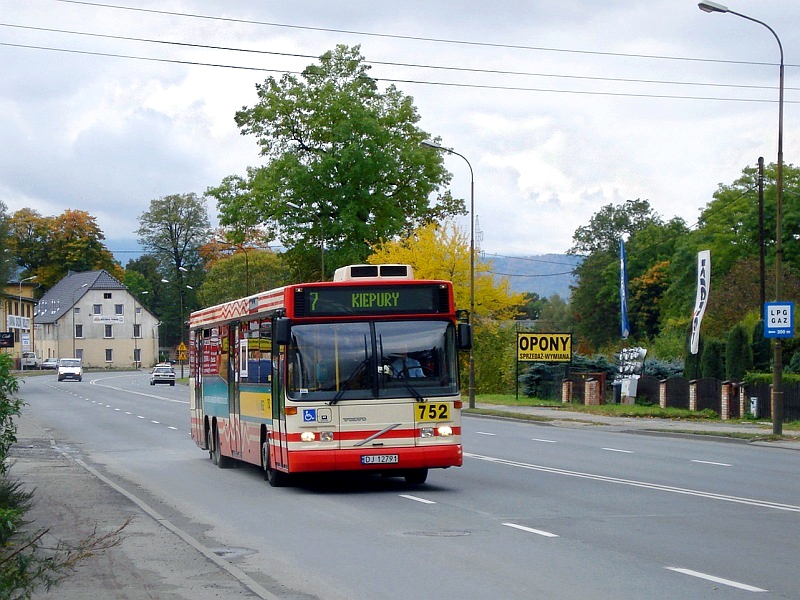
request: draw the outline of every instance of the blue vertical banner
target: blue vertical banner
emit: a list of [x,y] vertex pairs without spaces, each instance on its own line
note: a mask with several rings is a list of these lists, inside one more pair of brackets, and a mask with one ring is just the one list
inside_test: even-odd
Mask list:
[[624,241],[621,237],[620,240],[620,298],[621,320],[621,333],[622,339],[627,339],[629,335],[629,327],[627,313],[627,287],[628,283],[627,279],[626,262],[626,255]]

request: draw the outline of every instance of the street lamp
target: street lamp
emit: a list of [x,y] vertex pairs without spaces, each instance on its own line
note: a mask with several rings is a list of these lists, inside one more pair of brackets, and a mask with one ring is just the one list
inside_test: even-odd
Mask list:
[[[776,189],[776,256],[775,260],[776,278],[775,300],[780,302],[782,294],[782,209],[783,187],[783,116],[784,94],[784,54],[781,40],[773,29],[765,23],[759,20],[731,10],[724,6],[714,2],[701,2],[697,5],[702,11],[709,12],[729,13],[761,25],[768,29],[777,42],[780,54],[779,77],[779,102]],[[773,434],[782,435],[783,405],[783,390],[782,379],[783,375],[782,338],[776,337],[773,345],[774,351],[773,368],[772,403]]]
[[[20,317],[19,326],[20,332],[23,330],[22,323],[23,325],[23,308],[21,288],[23,282],[30,281],[36,279],[39,277],[35,275],[30,277],[19,280],[19,299],[18,312]],[[23,355],[23,347],[21,343],[20,363],[21,369],[24,370],[24,362],[22,361]],[[31,322],[29,326],[30,335],[33,335],[33,327]],[[31,344],[31,349],[35,352],[35,347]],[[22,336],[20,333],[20,341],[22,342]]]
[[[440,150],[455,155],[463,159],[466,163],[470,172],[470,289],[469,293],[470,297],[470,310],[469,314],[470,324],[473,320],[475,299],[475,260],[474,225],[475,221],[474,214],[474,174],[472,166],[467,158],[461,154],[453,150],[428,141],[422,141],[421,145],[437,150]],[[474,354],[472,345],[469,350],[469,370],[468,374],[469,380],[468,386],[469,408],[475,408],[475,383]]]
[[320,281],[324,281],[325,277],[324,258],[325,243],[324,230],[321,219],[318,215],[307,210],[292,202],[288,201],[285,204],[290,207],[302,212],[310,214],[318,220],[320,228],[321,263],[321,268]]

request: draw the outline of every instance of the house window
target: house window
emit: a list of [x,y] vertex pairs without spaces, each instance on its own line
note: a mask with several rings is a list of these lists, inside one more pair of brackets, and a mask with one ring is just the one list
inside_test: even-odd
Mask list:
[[124,313],[124,305],[122,304],[115,304],[115,315],[123,315]]
[[142,313],[142,309],[141,307],[137,307],[135,308],[135,312],[137,315],[141,315]]
[[137,348],[135,349],[134,350],[134,362],[138,364],[141,363],[141,349]]
[[100,304],[93,304],[93,308],[92,313],[94,315],[102,315],[102,305]]
[[113,362],[113,349],[105,349],[105,361],[111,363],[109,362]]
[[74,307],[73,309],[73,313],[76,315],[80,314],[80,307]]
[[104,337],[107,338],[113,338],[113,325],[106,324],[104,327]]
[[75,354],[75,358],[78,358],[83,359],[83,349],[79,348],[77,348]]
[[139,324],[134,324],[133,333],[133,337],[136,338],[141,338],[141,325]]
[[105,292],[103,297],[105,298],[103,299],[110,299],[112,298],[112,294],[109,292]]
[[76,324],[75,327],[75,337],[78,338],[83,338],[83,325],[81,324]]

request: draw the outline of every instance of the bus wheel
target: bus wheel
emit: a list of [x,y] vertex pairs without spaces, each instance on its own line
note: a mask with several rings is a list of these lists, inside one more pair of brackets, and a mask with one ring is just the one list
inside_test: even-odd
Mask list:
[[268,442],[264,442],[262,445],[262,467],[264,470],[265,478],[271,487],[283,487],[287,485],[289,476],[287,474],[270,467],[269,446]]
[[220,447],[219,436],[218,432],[219,431],[215,430],[213,450],[213,461],[219,468],[224,469],[229,468],[232,463],[232,458],[222,455]]
[[408,484],[416,485],[420,485],[425,483],[427,479],[428,473],[428,468],[422,468],[411,471],[406,472],[404,476],[405,480]]

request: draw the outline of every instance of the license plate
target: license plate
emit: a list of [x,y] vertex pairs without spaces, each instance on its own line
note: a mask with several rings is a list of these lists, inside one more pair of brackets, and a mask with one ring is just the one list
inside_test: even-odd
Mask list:
[[395,454],[389,455],[361,455],[361,464],[395,464],[399,462],[399,456]]
[[415,405],[416,421],[439,421],[450,420],[450,405],[446,403],[417,403]]

